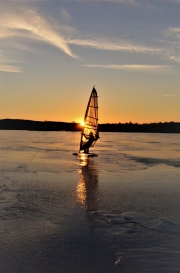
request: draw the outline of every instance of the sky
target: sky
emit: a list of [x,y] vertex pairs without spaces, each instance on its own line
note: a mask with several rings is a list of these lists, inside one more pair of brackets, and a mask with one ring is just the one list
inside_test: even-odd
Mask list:
[[180,0],[64,0],[0,0],[0,37],[1,41],[0,48],[0,119],[7,118],[72,122],[73,121],[79,122],[83,120],[88,100],[94,84],[98,93],[99,107],[99,123],[123,123],[127,122],[140,123],[180,121]]

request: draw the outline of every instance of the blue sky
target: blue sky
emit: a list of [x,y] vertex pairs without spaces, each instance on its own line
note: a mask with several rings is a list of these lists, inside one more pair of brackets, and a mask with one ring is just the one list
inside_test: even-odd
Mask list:
[[94,83],[99,95],[99,113],[100,123],[109,122],[149,122],[180,121],[180,19],[180,0],[141,1],[137,0],[98,1],[84,0],[64,1],[22,0],[6,1],[1,0],[0,4],[1,50],[1,60],[0,64],[1,76],[1,118],[19,118],[41,120],[72,121],[82,121],[90,93]]

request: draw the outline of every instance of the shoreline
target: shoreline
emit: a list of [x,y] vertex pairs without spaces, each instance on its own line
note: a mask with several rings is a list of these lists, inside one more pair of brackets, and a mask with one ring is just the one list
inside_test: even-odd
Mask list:
[[[17,130],[40,131],[80,131],[82,130],[82,126],[78,123],[74,122],[66,122],[44,121],[25,120],[21,119],[1,119],[0,122],[0,130]],[[109,123],[99,124],[99,132],[117,132],[150,133],[180,133],[180,122],[149,123],[148,125],[147,123],[141,124],[135,123],[128,122],[130,123]]]

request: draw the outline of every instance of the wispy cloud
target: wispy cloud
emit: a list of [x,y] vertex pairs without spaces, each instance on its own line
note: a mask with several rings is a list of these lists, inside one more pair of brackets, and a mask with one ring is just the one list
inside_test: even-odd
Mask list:
[[[180,100],[180,95],[176,94],[163,94],[165,95],[161,95],[164,97],[168,99],[169,100],[165,100],[169,103],[174,104],[179,104],[180,103],[179,98]],[[177,101],[171,101],[175,99]]]
[[166,32],[167,35],[171,37],[176,39],[180,39],[180,28],[178,27],[169,27]]
[[151,47],[141,44],[140,44],[118,39],[112,39],[105,37],[97,37],[93,39],[90,38],[88,39],[81,37],[83,38],[72,39],[68,39],[68,44],[76,45],[80,46],[93,48],[102,50],[117,51],[135,52],[140,53],[156,53],[160,52],[160,49],[159,48]]
[[[34,40],[40,40],[57,47],[63,51],[63,52],[72,57],[76,57],[75,56],[70,49],[68,44],[63,34],[60,33],[54,30],[53,26],[42,16],[35,10],[33,9],[17,7],[10,8],[9,6],[5,5],[3,8],[3,13],[1,13],[0,24],[1,29],[0,36],[1,40],[5,43],[6,41],[11,43],[13,46],[13,42],[20,38],[21,38],[25,44],[29,39]],[[11,62],[8,58],[6,55],[6,67],[8,67],[8,61]],[[13,70],[13,64],[10,64],[9,72]],[[14,68],[17,72],[18,70],[15,64]],[[1,48],[5,50],[5,46]],[[1,65],[1,69],[5,66]],[[5,70],[8,71],[8,69]]]
[[[75,45],[80,47],[91,48],[98,50],[109,51],[117,51],[121,52],[145,54],[158,55],[162,61],[162,59],[178,63],[180,62],[180,55],[179,53],[180,49],[180,45],[179,41],[159,40],[161,39],[144,42],[131,40],[129,39],[126,40],[118,38],[113,37],[101,36],[95,33],[86,35],[80,35],[82,36],[76,34],[76,36],[70,34],[68,39],[67,37],[67,41],[69,45]],[[176,28],[170,31],[177,34],[179,29]]]
[[20,66],[16,65],[15,64],[15,63],[18,64],[18,60],[12,58],[14,57],[9,58],[11,57],[9,56],[5,56],[1,55],[0,60],[0,71],[9,72],[18,73],[23,71],[18,67]]
[[[71,45],[75,45],[79,47],[93,48],[97,50],[112,51],[117,51],[133,53],[152,54],[158,54],[169,60],[176,62],[180,62],[178,44],[170,44],[165,47],[165,43],[161,42],[160,47],[156,42],[150,44],[148,40],[146,43],[120,39],[121,38],[107,37],[101,36],[98,34],[93,33],[84,35],[80,35],[77,30],[67,24],[71,21],[71,17],[66,9],[61,9],[60,12],[61,21],[57,23],[47,20],[45,15],[39,12],[31,5],[20,5],[20,2],[24,3],[29,1],[18,1],[14,6],[12,3],[17,1],[12,1],[10,6],[6,1],[2,1],[3,12],[1,12],[0,23],[1,33],[0,31],[0,36],[2,43],[1,49],[4,56],[1,61],[0,70],[7,71],[13,71],[20,72],[21,70],[19,63],[7,52],[7,47],[12,54],[22,50],[22,48],[28,47],[29,41],[43,41],[44,43],[52,45],[58,48],[71,57],[77,57],[71,50]],[[105,68],[118,69],[151,71],[156,69],[160,70],[165,69],[165,66],[143,66],[139,65],[123,66],[110,65],[108,66],[101,66]],[[180,39],[180,28],[174,28],[170,27],[165,31],[167,36]],[[132,4],[138,1],[135,0],[118,0],[115,2],[123,3],[127,2]],[[102,2],[106,0],[98,0]],[[115,0],[108,0],[111,2]],[[33,0],[36,2],[39,0]]]
[[165,38],[163,39],[158,39],[157,42],[160,43],[160,44],[163,49],[163,51],[162,52],[165,58],[170,60],[171,61],[178,63],[180,62],[180,28],[176,27],[168,27],[167,29],[163,31],[163,35],[165,35]]
[[[73,37],[67,39],[69,45],[76,45],[81,47],[92,48],[99,50],[110,51],[116,51],[134,53],[157,55],[161,58],[159,59],[169,60],[178,63],[180,62],[180,53],[179,55],[180,47],[180,43],[174,39],[169,41],[168,39],[160,40],[160,39],[143,42],[141,41],[136,41],[128,39],[126,40],[120,38],[110,37],[101,36],[95,33],[82,36],[84,35]],[[167,28],[169,29],[163,32],[166,33],[166,37],[172,35],[177,38],[179,37],[180,33],[180,28]]]
[[165,65],[142,65],[138,64],[122,65],[118,65],[112,64],[106,65],[90,64],[86,64],[88,65],[84,65],[84,66],[92,68],[99,68],[112,69],[128,71],[134,71],[139,72],[137,71],[144,72],[153,72],[155,73],[160,72],[164,72],[170,69],[170,67]]

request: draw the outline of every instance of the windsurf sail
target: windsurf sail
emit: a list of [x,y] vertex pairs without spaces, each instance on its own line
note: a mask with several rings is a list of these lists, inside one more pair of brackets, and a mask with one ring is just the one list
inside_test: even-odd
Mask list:
[[99,137],[98,126],[98,98],[96,90],[94,86],[93,89],[91,93],[87,107],[84,118],[84,126],[81,135],[80,145],[80,149],[79,151],[80,153],[84,152],[85,153],[89,153],[89,148],[94,146]]

